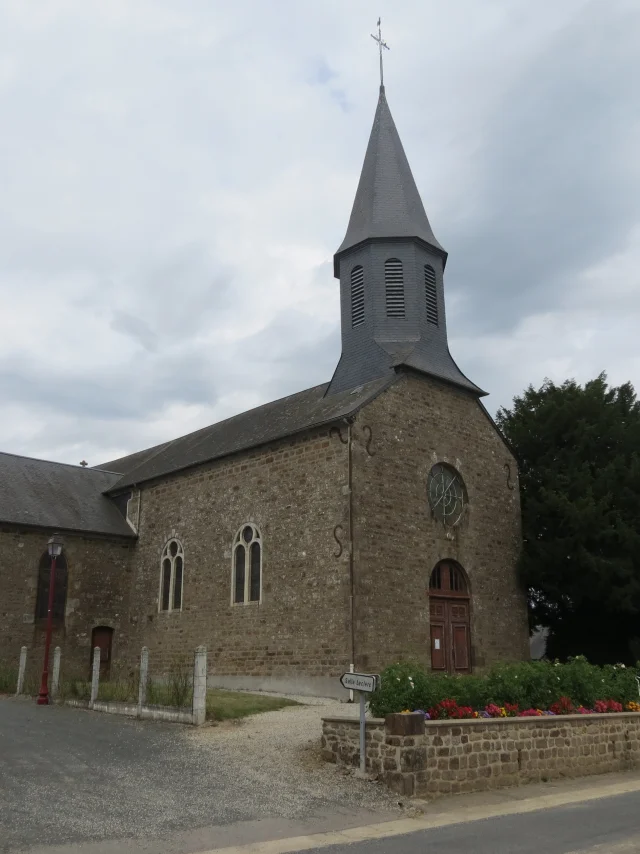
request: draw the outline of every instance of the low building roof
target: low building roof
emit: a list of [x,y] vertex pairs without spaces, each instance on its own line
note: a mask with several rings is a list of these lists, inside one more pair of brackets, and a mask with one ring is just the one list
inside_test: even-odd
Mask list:
[[112,501],[103,494],[119,479],[119,475],[95,469],[48,461],[0,452],[0,522],[12,524],[132,538],[135,534]]

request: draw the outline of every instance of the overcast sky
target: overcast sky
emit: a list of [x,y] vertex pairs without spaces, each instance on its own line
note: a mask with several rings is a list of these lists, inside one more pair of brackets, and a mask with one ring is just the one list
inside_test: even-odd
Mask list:
[[3,312],[0,344],[1,450],[76,463],[85,458],[91,465],[185,433],[245,409],[330,379],[339,355],[339,297],[330,262],[345,232],[377,100],[377,51],[370,37],[378,12],[391,50],[384,56],[387,97],[435,234],[449,252],[445,286],[450,347],[462,371],[492,395],[485,400],[492,413],[531,383],[574,377],[583,382],[605,369],[614,384],[630,380],[640,389],[640,3],[636,0],[562,0],[544,4],[514,0],[322,0],[0,0],[0,286]]

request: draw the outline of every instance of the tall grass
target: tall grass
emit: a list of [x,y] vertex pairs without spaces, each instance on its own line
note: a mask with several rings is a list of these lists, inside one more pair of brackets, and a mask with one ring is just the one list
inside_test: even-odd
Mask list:
[[17,686],[17,679],[18,673],[17,669],[14,669],[0,663],[0,694],[11,694],[15,693]]

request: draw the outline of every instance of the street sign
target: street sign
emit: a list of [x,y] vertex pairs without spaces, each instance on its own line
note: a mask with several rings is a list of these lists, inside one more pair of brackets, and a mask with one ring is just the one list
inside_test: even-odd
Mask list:
[[378,679],[377,675],[349,672],[343,674],[340,678],[340,682],[344,688],[361,692],[370,693],[375,691]]
[[374,674],[365,674],[353,672],[342,673],[340,680],[343,687],[351,691],[356,691],[359,693],[360,719],[360,767],[359,771],[360,775],[364,777],[366,772],[366,760],[365,737],[366,733],[365,710],[366,703],[364,694],[374,692],[377,686],[379,680],[379,676]]

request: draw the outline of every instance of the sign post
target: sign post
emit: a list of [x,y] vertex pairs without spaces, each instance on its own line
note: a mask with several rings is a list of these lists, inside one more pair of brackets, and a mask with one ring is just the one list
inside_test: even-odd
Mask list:
[[340,681],[343,687],[351,691],[357,691],[359,695],[360,715],[360,774],[364,777],[366,770],[366,745],[365,740],[366,734],[365,711],[365,694],[372,693],[376,689],[379,677],[373,674],[365,674],[351,672],[342,674]]

